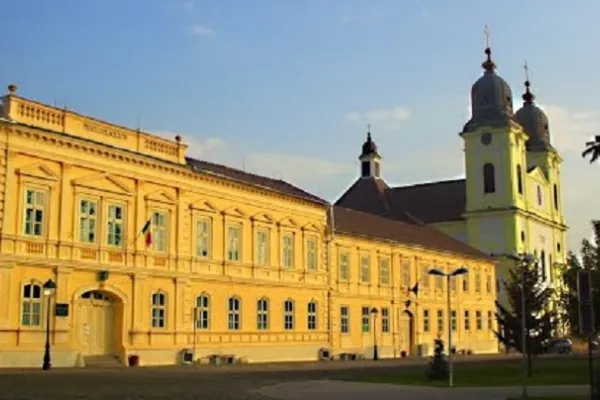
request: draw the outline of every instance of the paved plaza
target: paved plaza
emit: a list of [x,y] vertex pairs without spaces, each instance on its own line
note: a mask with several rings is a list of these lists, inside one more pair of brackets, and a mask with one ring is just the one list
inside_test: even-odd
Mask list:
[[[403,398],[436,399],[502,399],[519,393],[519,388],[454,389],[450,392],[444,389],[424,388],[336,381],[335,379],[351,370],[365,375],[378,373],[382,370],[391,370],[401,372],[403,368],[428,363],[428,359],[400,360],[318,363],[251,365],[212,367],[105,368],[101,369],[54,369],[49,371],[33,370],[0,370],[0,399],[22,400],[127,399],[154,400],[177,399],[185,400],[190,399],[309,400],[347,400],[371,398],[382,400]],[[587,393],[587,387],[540,388],[532,389],[532,393]],[[503,362],[507,358],[498,356],[486,357],[481,356],[460,360],[456,362]]]

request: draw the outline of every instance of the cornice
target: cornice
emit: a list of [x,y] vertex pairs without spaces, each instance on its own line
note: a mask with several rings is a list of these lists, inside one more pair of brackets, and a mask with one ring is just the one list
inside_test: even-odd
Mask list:
[[202,181],[249,192],[292,202],[308,206],[320,208],[326,208],[330,205],[305,200],[295,196],[285,194],[260,186],[260,187],[209,172],[193,170],[186,165],[178,164],[147,155],[134,152],[130,150],[117,148],[101,143],[63,133],[47,130],[42,128],[29,126],[21,123],[0,123],[6,132],[26,137],[27,139],[45,142],[54,146],[59,146],[81,152],[88,156],[97,156],[107,158],[112,161],[134,165],[161,173],[167,173],[179,178],[185,178],[195,181]]

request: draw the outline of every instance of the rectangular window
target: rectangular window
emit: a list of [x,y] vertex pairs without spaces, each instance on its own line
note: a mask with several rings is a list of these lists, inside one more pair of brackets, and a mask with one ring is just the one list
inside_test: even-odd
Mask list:
[[124,210],[123,206],[114,204],[108,204],[107,223],[107,243],[109,246],[122,247],[123,243]]
[[429,311],[428,309],[424,309],[423,312],[423,330],[426,334],[427,333],[430,331],[430,318]]
[[257,330],[268,330],[268,300],[263,298],[258,300],[257,305]]
[[317,303],[313,301],[312,301],[308,303],[307,312],[307,324],[308,330],[316,330],[317,328]]
[[88,200],[80,200],[79,217],[79,225],[80,241],[84,243],[96,243],[96,226],[97,210],[98,206],[96,201]]
[[437,313],[437,326],[438,334],[440,334],[444,332],[444,315],[443,310],[438,310]]
[[282,261],[283,267],[288,268],[292,268],[294,264],[294,236],[291,234],[284,234],[282,238]]
[[293,330],[294,328],[294,304],[292,300],[287,300],[284,304],[284,329],[287,330]]
[[475,289],[476,293],[481,293],[481,274],[480,272],[476,272],[475,275]]
[[348,281],[349,279],[349,254],[347,253],[341,253],[339,256],[339,280],[342,281]]
[[160,292],[152,293],[152,328],[166,328],[166,295]]
[[451,328],[453,332],[457,330],[457,315],[456,310],[452,310],[451,313]]
[[469,287],[469,278],[468,274],[464,275],[463,274],[462,280],[463,292],[469,292],[470,288]]
[[430,277],[428,273],[428,269],[429,270],[427,266],[421,266],[420,271],[420,280],[422,284],[423,289],[428,289],[429,287],[429,281]]
[[265,229],[260,229],[256,231],[256,263],[260,265],[269,265],[269,236],[270,238],[269,230]]
[[229,225],[227,233],[228,241],[228,261],[241,261],[241,225]]
[[389,325],[390,320],[389,313],[389,308],[382,308],[381,311],[381,315],[382,321],[381,319],[382,328],[382,332],[385,333],[389,333],[390,329],[390,323]]
[[493,330],[493,313],[492,311],[488,311],[487,313],[488,323],[488,330]]
[[486,291],[488,294],[492,293],[492,277],[491,272],[490,274],[486,274]]
[[306,256],[307,262],[307,269],[310,271],[316,271],[318,268],[318,263],[317,240],[314,238],[309,238],[306,243],[307,247],[306,252],[307,252]]
[[410,259],[406,258],[404,258],[402,262],[402,286],[407,287],[409,287],[411,282],[410,281]]
[[390,264],[389,259],[385,258],[383,258],[379,260],[379,281],[380,285],[389,285],[390,281]]
[[444,279],[446,279],[442,276],[435,276],[436,287],[436,291],[443,291],[444,289]]
[[464,327],[465,331],[469,331],[470,329],[470,314],[468,310],[465,310],[464,313]]
[[370,258],[368,255],[364,255],[362,256],[361,257],[361,282],[366,283],[370,282]]
[[340,309],[340,330],[342,334],[345,334],[349,333],[349,325],[350,327],[349,320],[349,307],[347,306],[341,306]]
[[207,218],[203,218],[196,221],[196,257],[208,258],[210,256],[211,242],[211,220]]
[[450,286],[450,290],[454,292],[456,291],[456,278],[454,277],[455,278],[451,278],[449,282]]
[[362,332],[366,333],[370,332],[370,308],[368,307],[362,307],[361,312]]
[[481,331],[483,328],[483,321],[482,312],[478,310],[476,312],[476,329],[477,331]]
[[154,211],[152,214],[152,250],[159,252],[165,252],[167,248],[167,216],[165,212]]
[[228,330],[240,330],[240,313],[241,303],[239,298],[235,297],[230,297],[228,300]]
[[196,328],[199,329],[205,330],[209,328],[209,321],[210,319],[209,315],[210,311],[210,300],[208,295],[204,294],[196,297]]
[[24,230],[24,234],[28,236],[41,237],[43,233],[43,229],[45,209],[45,192],[41,191],[42,190],[27,189],[25,193],[25,211]]
[[22,325],[33,327],[41,326],[42,287],[33,283],[23,286],[22,305]]

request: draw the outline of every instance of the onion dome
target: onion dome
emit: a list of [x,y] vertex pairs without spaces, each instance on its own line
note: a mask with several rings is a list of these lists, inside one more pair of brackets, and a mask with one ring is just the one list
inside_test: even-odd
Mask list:
[[530,81],[527,79],[525,83],[526,90],[522,97],[524,101],[522,106],[515,114],[515,118],[522,127],[529,137],[526,143],[526,147],[528,151],[545,151],[551,148],[548,118],[544,111],[539,108],[534,102],[535,98],[534,94],[530,90]]
[[370,130],[367,133],[367,139],[362,146],[362,152],[360,156],[361,157],[372,155],[379,156],[376,143],[372,140]]

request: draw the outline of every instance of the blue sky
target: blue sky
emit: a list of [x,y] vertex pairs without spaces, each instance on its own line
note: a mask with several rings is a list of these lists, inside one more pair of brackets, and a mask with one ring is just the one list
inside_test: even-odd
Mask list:
[[520,106],[525,59],[529,62],[534,93],[549,115],[554,143],[564,156],[564,199],[571,228],[570,248],[589,235],[588,220],[599,217],[595,200],[600,196],[599,173],[579,156],[582,144],[591,134],[600,132],[600,81],[597,77],[600,3],[596,1],[509,1],[501,2],[426,0],[197,0],[60,0],[0,0],[5,17],[0,27],[2,58],[0,75],[5,84],[17,83],[21,95],[48,103],[56,103],[105,120],[166,135],[183,134],[193,155],[291,181],[332,201],[356,178],[358,154],[369,122],[384,159],[383,175],[392,185],[455,177],[463,174],[461,138],[457,135],[467,118],[470,86],[480,76],[484,45],[483,25],[490,26],[493,55],[501,74],[512,87],[516,107]]

